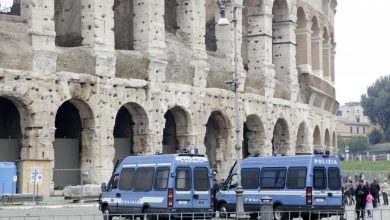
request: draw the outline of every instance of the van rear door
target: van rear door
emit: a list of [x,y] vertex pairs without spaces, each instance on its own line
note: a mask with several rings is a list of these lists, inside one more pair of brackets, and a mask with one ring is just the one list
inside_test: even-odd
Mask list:
[[336,206],[338,205],[342,205],[342,186],[340,169],[337,167],[328,167],[328,205]]
[[194,170],[194,182],[193,180],[194,185],[193,190],[194,188],[193,198],[192,203],[193,201],[193,208],[205,208],[209,209],[210,207],[210,182],[209,169],[206,167],[195,167]]
[[192,208],[192,172],[191,167],[187,166],[178,166],[176,169],[175,185],[174,202],[174,208],[179,209],[185,209]]

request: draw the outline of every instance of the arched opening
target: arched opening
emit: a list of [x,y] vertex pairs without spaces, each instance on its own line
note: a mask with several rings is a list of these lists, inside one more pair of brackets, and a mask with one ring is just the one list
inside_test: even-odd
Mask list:
[[207,122],[206,127],[206,134],[204,142],[206,149],[206,153],[209,159],[211,168],[216,171],[220,174],[222,174],[222,163],[224,163],[225,159],[226,150],[228,134],[228,130],[229,128],[227,120],[222,113],[218,111],[211,112],[211,114]]
[[142,107],[137,104],[133,103],[129,103],[122,106],[117,113],[114,130],[114,141],[115,155],[113,161],[114,165],[118,159],[120,159],[135,153],[145,153],[147,146],[147,137],[148,121],[146,113]]
[[333,132],[332,139],[332,146],[335,151],[336,147],[336,143],[337,143],[336,137],[336,133],[334,132]]
[[323,30],[323,37],[322,35],[323,41],[322,55],[323,71],[323,75],[325,79],[330,80],[331,80],[331,47],[330,42],[331,44],[330,36],[326,27]]
[[114,0],[114,4],[113,8],[114,12],[114,23],[115,45],[115,49],[124,50],[133,50],[134,37],[133,32],[133,19],[134,15],[133,14],[134,7],[133,6],[133,0]]
[[328,129],[326,129],[325,132],[325,145],[328,149],[331,145],[330,146],[331,143],[330,138],[330,134]]
[[261,149],[264,147],[265,133],[263,125],[260,118],[256,115],[250,115],[246,118],[246,122],[244,123],[243,142],[243,158],[245,158],[251,155],[253,156],[256,155],[261,155],[264,153],[264,149]]
[[306,19],[306,15],[304,11],[301,7],[299,7],[297,13],[297,23],[296,38],[297,44],[296,59],[297,67],[300,67],[301,72],[306,72],[308,71],[308,67],[303,65],[310,65],[311,63],[310,51],[309,51],[311,44],[311,35],[310,31],[307,26],[308,20]]
[[53,180],[55,189],[61,189],[68,185],[79,185],[80,183],[81,154],[82,146],[82,124],[79,109],[69,101],[65,101],[59,108],[56,115],[55,123],[56,131],[55,129],[54,155],[54,163]]
[[299,125],[298,129],[296,141],[296,154],[308,153],[309,151],[308,147],[307,129],[308,129],[306,124],[307,123],[303,122]]
[[311,57],[312,67],[313,73],[320,76],[321,75],[322,63],[322,41],[320,37],[320,30],[318,22],[316,17],[312,17],[312,24],[311,29],[312,33],[311,38]]
[[206,33],[205,38],[206,50],[211,51],[217,51],[217,41],[215,32],[216,30],[215,26],[216,26],[215,16],[216,10],[216,2],[214,1],[207,1],[205,2],[206,6]]
[[1,1],[0,2],[0,14],[2,14],[13,15],[20,16],[20,0],[3,0]]
[[272,53],[272,62],[275,66],[275,75],[276,81],[274,95],[275,98],[280,98],[289,100],[291,91],[290,92],[289,79],[289,70],[288,66],[290,66],[289,59],[290,53],[288,52],[291,46],[291,40],[289,35],[290,29],[290,21],[288,20],[289,14],[288,6],[286,0],[275,0],[273,3],[272,13],[273,17],[272,24],[272,38],[273,42]]
[[180,147],[187,148],[189,144],[189,133],[190,135],[189,127],[190,129],[189,122],[189,117],[186,111],[181,108],[177,106],[176,107],[169,109],[164,116],[165,120],[165,127],[163,133],[163,153],[174,153],[178,151]]
[[273,155],[287,155],[289,146],[289,133],[288,126],[286,120],[279,118],[276,123],[274,127],[273,133],[272,146]]
[[313,133],[313,142],[314,148],[322,148],[321,141],[321,135],[320,130],[318,126],[316,126]]
[[0,97],[0,157],[0,161],[5,162],[14,162],[20,159],[21,143],[22,136],[21,123],[21,119],[20,114],[17,108],[13,103],[13,102],[6,98]]
[[165,30],[170,33],[176,34],[176,30],[179,29],[177,19],[177,0],[165,0],[165,9],[164,18],[165,26]]
[[57,46],[66,47],[72,47],[81,46],[83,38],[81,32],[81,16],[82,6],[81,1],[67,0],[55,0],[55,12],[54,16],[56,36],[55,42]]

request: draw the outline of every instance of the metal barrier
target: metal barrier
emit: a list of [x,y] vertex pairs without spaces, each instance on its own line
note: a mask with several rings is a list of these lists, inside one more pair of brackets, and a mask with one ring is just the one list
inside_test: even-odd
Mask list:
[[[221,216],[219,212],[213,213],[206,212],[208,213],[163,213],[138,213],[140,214],[118,215],[103,214],[91,215],[76,214],[66,215],[39,215],[17,216],[4,216],[0,215],[0,220],[108,220],[112,219],[115,220],[126,219],[155,220],[166,219],[166,220],[177,219],[235,219],[236,213],[225,213]],[[307,213],[303,212],[298,214],[290,212],[278,212],[280,213],[272,212],[271,213],[265,212],[254,212],[250,213],[248,211],[243,219],[250,219],[271,220],[278,219],[282,214],[286,217],[283,219],[302,220],[316,220],[320,219],[325,220],[356,220],[356,214],[354,209],[347,209],[342,216],[334,216],[338,211],[327,211],[311,213]],[[368,220],[386,220],[390,219],[390,209],[386,208],[380,209],[378,208],[373,210],[372,217],[364,217]],[[261,218],[269,215],[272,218]]]

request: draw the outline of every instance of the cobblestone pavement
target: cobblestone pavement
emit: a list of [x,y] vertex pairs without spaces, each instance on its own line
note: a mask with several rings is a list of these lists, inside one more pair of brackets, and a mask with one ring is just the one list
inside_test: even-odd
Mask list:
[[[102,214],[98,209],[98,204],[67,204],[65,205],[34,206],[28,206],[0,207],[0,220],[103,220]],[[379,208],[375,209],[372,218],[364,218],[367,220],[390,220],[390,206],[380,206]],[[346,208],[346,214],[345,216],[347,220],[355,220],[354,207],[350,206]],[[332,217],[329,220],[336,220],[340,218]],[[121,220],[118,218],[114,218],[114,220]],[[323,220],[328,220],[327,218],[323,218]]]

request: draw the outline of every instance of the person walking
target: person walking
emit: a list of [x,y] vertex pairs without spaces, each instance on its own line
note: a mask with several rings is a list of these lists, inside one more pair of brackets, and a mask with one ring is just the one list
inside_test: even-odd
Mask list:
[[374,208],[376,208],[378,203],[380,202],[379,197],[380,187],[376,179],[374,179],[372,183],[370,185],[370,192],[374,198],[373,205]]
[[366,207],[365,207],[367,211],[367,215],[368,217],[372,217],[373,211],[373,205],[374,197],[370,194],[372,193],[369,193],[366,199]]
[[387,179],[384,179],[384,181],[381,186],[381,190],[383,199],[383,204],[385,205],[389,205],[388,200],[388,186]]
[[346,200],[346,204],[350,206],[351,204],[352,206],[353,198],[353,184],[351,180],[347,180],[347,182],[345,184],[345,192]]
[[365,185],[363,180],[361,179],[357,182],[357,186],[355,192],[356,202],[355,211],[357,215],[357,216],[356,220],[364,220],[364,212],[366,204],[367,196],[369,193],[369,191]]

